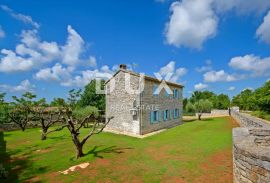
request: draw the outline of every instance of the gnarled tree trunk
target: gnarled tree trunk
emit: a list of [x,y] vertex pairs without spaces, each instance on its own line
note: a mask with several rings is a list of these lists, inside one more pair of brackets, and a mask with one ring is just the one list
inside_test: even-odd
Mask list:
[[44,128],[46,127],[42,128],[41,140],[46,140],[47,138],[47,134],[48,128]]

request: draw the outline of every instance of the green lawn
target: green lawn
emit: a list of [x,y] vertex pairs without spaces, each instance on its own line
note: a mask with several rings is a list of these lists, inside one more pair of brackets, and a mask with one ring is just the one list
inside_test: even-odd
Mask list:
[[[78,160],[75,159],[75,151],[69,134],[66,130],[49,135],[46,141],[40,141],[40,129],[28,129],[24,132],[19,131],[7,132],[4,133],[4,138],[7,143],[7,155],[9,159],[5,161],[6,168],[9,172],[10,178],[7,182],[20,182],[24,181],[37,182],[113,182],[214,182],[232,182],[231,178],[232,168],[231,157],[232,137],[231,133],[232,127],[236,125],[228,118],[218,118],[201,121],[197,121],[189,122],[156,135],[143,139],[139,139],[121,135],[117,135],[109,133],[104,133],[95,136],[87,142],[84,148],[84,152],[88,155]],[[87,168],[73,172],[68,175],[63,175],[58,172],[83,162],[88,162],[91,164]],[[90,129],[83,129],[81,133],[85,134]]]
[[264,119],[268,120],[269,122],[270,120],[270,114],[266,112],[260,111],[255,111],[251,112],[251,115]]

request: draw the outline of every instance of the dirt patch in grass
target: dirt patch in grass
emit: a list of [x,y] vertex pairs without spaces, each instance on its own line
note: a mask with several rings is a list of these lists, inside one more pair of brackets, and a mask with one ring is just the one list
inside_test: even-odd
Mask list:
[[203,172],[201,177],[196,178],[194,182],[207,183],[211,182],[220,183],[232,183],[233,181],[233,170],[232,157],[232,153],[230,149],[227,150],[221,151],[209,157],[201,166],[202,172]]
[[39,154],[47,153],[51,151],[51,149],[47,148],[45,149],[38,149],[34,152],[36,153]]
[[162,181],[162,182],[169,183],[185,183],[187,182],[182,179],[182,178],[175,176],[171,177],[164,177]]
[[233,129],[231,128],[239,127],[239,123],[233,118],[231,117],[227,117],[228,122],[229,120],[228,127],[228,128]]

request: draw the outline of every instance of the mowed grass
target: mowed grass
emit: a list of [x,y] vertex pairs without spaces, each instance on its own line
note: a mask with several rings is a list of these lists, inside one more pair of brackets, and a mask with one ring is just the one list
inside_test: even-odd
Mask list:
[[[232,168],[231,161],[232,135],[232,127],[236,125],[228,118],[217,118],[198,121],[188,122],[184,124],[153,136],[147,138],[141,139],[109,133],[102,133],[93,137],[85,144],[84,151],[88,155],[78,160],[75,159],[75,150],[70,136],[67,130],[60,131],[49,135],[46,141],[40,141],[40,129],[28,129],[24,132],[19,131],[7,132],[4,133],[4,138],[7,143],[7,154],[10,159],[4,163],[9,172],[9,178],[8,182],[20,182],[24,181],[37,182],[134,182],[217,182],[221,179],[225,182],[232,182],[231,177]],[[77,165],[84,162],[89,162],[90,164],[87,168],[78,170],[67,175],[64,175],[58,172],[67,169],[72,166]],[[82,129],[81,136],[87,133],[90,129]]]

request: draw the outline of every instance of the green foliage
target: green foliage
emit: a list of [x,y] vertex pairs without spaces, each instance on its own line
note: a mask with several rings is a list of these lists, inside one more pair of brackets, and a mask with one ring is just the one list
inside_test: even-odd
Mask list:
[[198,113],[207,113],[211,112],[212,104],[209,100],[202,100],[204,99],[200,100],[196,102],[195,101],[194,108],[195,106],[195,111]]
[[270,113],[269,113],[262,111],[255,111],[251,113],[251,114],[260,118],[265,119],[269,121],[270,121]]
[[195,91],[192,95],[190,99],[190,100],[193,104],[198,101],[201,100],[208,100],[213,101],[216,95],[212,92],[208,91]]
[[12,97],[14,101],[10,103],[9,108],[8,114],[10,121],[15,123],[24,131],[27,124],[28,123],[32,121],[35,121],[36,119],[35,109],[38,107],[46,106],[46,100],[43,98],[39,100],[36,100],[36,95],[31,93],[32,92],[26,92],[20,98],[16,96],[14,96]]
[[6,94],[4,93],[0,93],[0,124],[3,123],[7,123],[9,121],[8,114],[9,109],[8,107],[8,103],[5,102],[4,98]]
[[[100,110],[105,110],[105,95],[101,94],[97,94],[96,91],[96,80],[92,80],[88,85],[86,85],[83,93],[81,96],[80,100],[78,102],[78,106],[81,107],[90,106],[94,106]],[[105,81],[103,80],[101,80],[101,89],[103,90],[105,86]]]
[[213,102],[213,107],[216,109],[228,109],[230,106],[230,98],[227,96],[229,95],[221,94],[217,96],[216,96],[214,101]]
[[99,113],[97,108],[92,106],[88,106],[81,108],[75,108],[77,109],[73,110],[73,114],[75,118],[81,120],[85,118],[90,115],[95,115],[93,116],[98,117]]
[[77,90],[75,89],[73,89],[69,91],[69,96],[67,100],[69,102],[67,102],[69,106],[73,109],[75,109],[78,103],[78,101],[81,96],[81,89]]
[[54,98],[52,102],[50,104],[51,106],[58,107],[62,107],[67,105],[65,99],[61,98]]
[[242,110],[254,110],[255,107],[253,101],[253,91],[249,89],[246,89],[244,90],[239,94],[233,97],[232,104],[232,105],[237,106]]
[[189,98],[184,98],[183,101],[183,108],[185,111],[186,107],[186,106],[189,100],[187,99]]
[[266,112],[270,113],[270,81],[269,81],[264,84],[265,85],[259,88],[254,91],[253,97],[251,97],[252,102],[254,102],[255,103],[257,108],[262,111],[266,111]]
[[195,91],[192,95],[189,101],[194,104],[195,103],[200,100],[207,100],[211,102],[212,103],[212,107],[216,109],[228,109],[230,105],[230,97],[229,99],[228,95],[223,94],[217,95],[215,93],[208,91]]
[[185,109],[185,112],[190,113],[194,113],[195,111],[195,106],[190,102],[188,102]]

